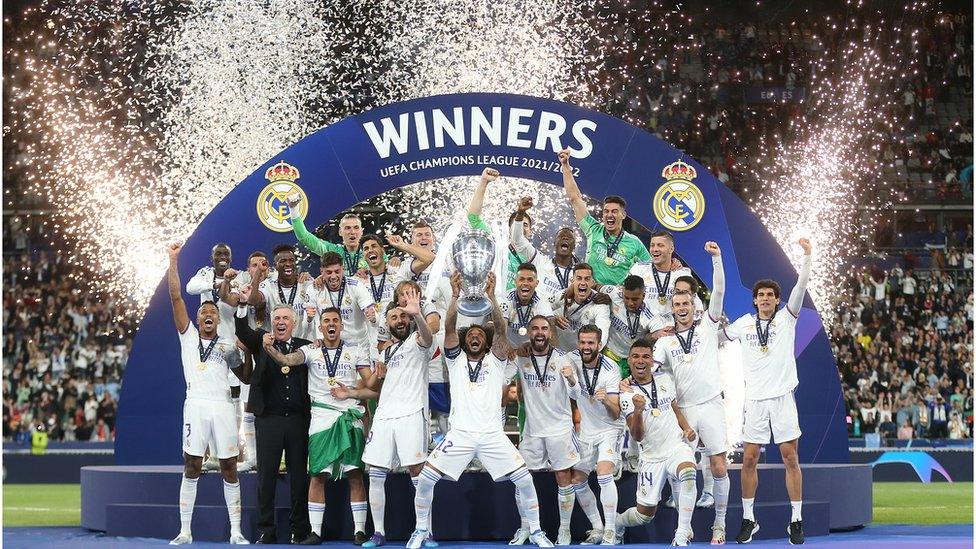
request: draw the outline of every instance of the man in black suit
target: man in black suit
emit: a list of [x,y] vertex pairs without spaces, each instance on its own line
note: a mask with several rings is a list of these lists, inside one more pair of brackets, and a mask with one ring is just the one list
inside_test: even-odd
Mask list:
[[[311,533],[307,507],[307,498],[309,482],[307,471],[308,434],[311,407],[308,391],[307,369],[306,365],[284,366],[274,361],[265,350],[265,346],[273,346],[285,355],[310,343],[306,340],[292,337],[296,322],[296,313],[290,305],[279,305],[272,310],[270,316],[271,332],[249,328],[246,306],[239,306],[235,318],[236,335],[254,357],[253,371],[250,376],[250,392],[247,410],[255,415],[259,517],[257,526],[259,533],[258,544],[272,544],[277,542],[274,509],[275,486],[283,450],[289,480],[291,503],[290,524],[293,544],[304,541]],[[258,289],[245,287],[241,291],[241,303],[247,303],[246,293]]]

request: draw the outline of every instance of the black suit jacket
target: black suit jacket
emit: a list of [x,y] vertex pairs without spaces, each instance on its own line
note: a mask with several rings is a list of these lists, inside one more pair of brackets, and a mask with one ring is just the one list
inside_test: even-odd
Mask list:
[[[252,354],[254,362],[253,372],[250,377],[250,392],[246,410],[256,415],[264,415],[267,394],[271,389],[269,370],[273,368],[277,370],[281,366],[269,357],[263,346],[263,336],[268,331],[261,329],[255,330],[250,327],[246,318],[242,318],[235,315],[235,329],[236,335]],[[301,364],[292,368],[299,374],[300,390],[303,398],[302,403],[302,411],[305,416],[310,416],[311,402],[308,392],[308,370],[306,365]],[[312,342],[299,338],[292,338],[292,352]]]

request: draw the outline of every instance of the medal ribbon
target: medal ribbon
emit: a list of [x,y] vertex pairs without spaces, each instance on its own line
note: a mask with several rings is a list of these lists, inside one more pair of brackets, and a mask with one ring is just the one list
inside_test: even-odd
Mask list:
[[327,286],[326,289],[329,295],[330,300],[333,306],[341,310],[341,306],[346,288],[346,281],[344,277],[343,278],[338,291],[338,300],[334,299],[332,295],[334,293]]
[[375,276],[371,273],[369,273],[370,282],[371,288],[371,292],[374,299],[374,302],[379,303],[383,297],[383,293],[385,286],[387,272],[385,269],[380,280],[380,283],[378,289],[375,280]]
[[768,347],[770,326],[773,320],[771,317],[766,323],[765,332],[761,326],[761,320],[757,313],[756,320],[756,329],[759,342],[762,347]]
[[293,305],[293,302],[296,296],[298,287],[297,283],[291,290],[290,294],[287,300],[286,299],[283,291],[280,282],[276,282],[278,289],[279,296],[282,303],[286,303],[289,305]]
[[651,375],[651,390],[650,394],[632,375],[631,379],[634,385],[643,392],[648,399],[651,404],[652,409],[658,409],[658,399],[656,383],[653,373]]
[[582,308],[590,303],[592,299],[592,290],[591,294],[571,312],[566,315],[567,319],[571,317],[581,310]]
[[632,320],[630,310],[625,308],[627,319],[628,332],[630,339],[635,340],[640,326],[640,318],[645,306],[642,304],[640,309],[636,313]]
[[659,271],[654,267],[652,265],[652,272],[658,294],[658,299],[666,298],[672,272],[668,271],[663,283],[662,285],[658,275]]
[[205,351],[202,342],[202,338],[198,338],[198,349],[201,362],[206,362],[212,352],[218,341],[218,337],[214,337],[210,342],[208,346]]
[[585,385],[587,391],[591,397],[595,395],[595,390],[597,385],[598,379],[602,364],[600,360],[597,361],[597,366],[594,370],[592,380],[587,374],[588,369],[583,363],[582,369]]
[[682,350],[686,356],[691,355],[692,346],[695,328],[695,324],[693,322],[688,331],[687,339],[682,338],[679,332],[675,331],[675,336],[678,340],[681,346]]
[[388,365],[390,360],[403,343],[403,341],[399,341],[396,345],[391,345],[384,349],[384,362]]
[[546,361],[544,365],[540,371],[537,359],[535,354],[530,352],[529,355],[535,372],[539,380],[540,386],[542,386],[544,382],[544,374],[548,367],[551,357],[554,348],[550,345],[550,349],[546,356]]
[[616,252],[621,242],[624,232],[622,228],[612,244],[609,243],[610,235],[604,226],[604,237],[607,242],[606,247],[606,254],[607,258],[613,259],[613,256]]
[[327,373],[329,378],[335,378],[338,370],[343,347],[343,343],[340,341],[338,348],[336,350],[334,362],[329,356],[328,349],[323,349],[324,358],[326,359],[326,363]]
[[468,375],[470,383],[476,383],[483,365],[483,361],[485,357],[485,354],[478,360],[474,369],[471,368],[470,364],[471,360],[467,360],[466,365]]
[[348,252],[344,246],[343,248],[343,254],[346,272],[351,273],[355,273],[358,271],[358,267],[361,257],[361,250],[357,250],[354,256]]
[[211,290],[212,299],[215,304],[218,303],[218,291],[216,287],[215,288],[217,281],[218,277],[217,276],[216,271],[214,271],[213,278],[213,282]]
[[518,318],[519,325],[516,328],[526,327],[531,317],[532,308],[537,298],[537,297],[534,293],[525,309],[524,314],[522,306],[519,304],[517,296],[515,298],[515,306]]
[[554,264],[554,268],[555,274],[560,285],[563,290],[569,286],[569,279],[573,266],[572,264],[564,269],[558,265]]

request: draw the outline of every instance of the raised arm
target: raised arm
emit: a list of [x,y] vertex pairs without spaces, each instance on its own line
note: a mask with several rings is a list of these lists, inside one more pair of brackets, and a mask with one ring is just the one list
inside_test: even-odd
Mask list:
[[587,215],[587,210],[586,205],[572,172],[572,169],[569,163],[570,153],[569,149],[564,149],[558,153],[558,158],[560,163],[565,194],[571,205],[577,222],[582,221]]
[[185,304],[181,292],[178,270],[178,256],[182,245],[173,243],[169,245],[166,249],[169,259],[169,266],[167,274],[169,296],[171,301],[176,327],[180,334],[184,333],[187,329],[190,322]]
[[387,239],[391,246],[404,253],[412,255],[416,259],[411,262],[411,270],[416,276],[421,273],[434,261],[435,256],[431,251],[407,242],[401,237],[397,235],[391,235]]
[[319,238],[307,230],[301,217],[299,205],[301,198],[301,194],[295,193],[286,197],[286,202],[289,207],[289,212],[294,233],[298,241],[306,246],[314,255],[319,256],[323,255],[329,251],[338,251],[340,246]]
[[251,285],[244,285],[240,291],[240,296],[245,304],[239,304],[235,314],[235,333],[238,338],[252,354],[258,354],[262,346],[262,342],[261,333],[250,327],[247,317],[248,313],[248,308],[246,304],[249,293],[253,291]]
[[416,326],[419,347],[429,348],[433,341],[433,336],[427,324],[422,312],[420,305],[420,295],[418,291],[413,288],[405,288],[402,294],[407,304],[402,308],[411,316]]
[[224,277],[218,287],[218,298],[222,301],[232,306],[236,307],[239,303],[239,298],[237,294],[232,292],[231,285],[234,278],[236,278],[237,272],[231,269],[226,269]]
[[499,173],[495,168],[485,167],[480,178],[468,207],[468,212],[469,216],[473,215],[480,216],[483,206],[485,192],[488,183],[495,180],[499,177]]
[[799,242],[804,251],[801,265],[796,284],[791,292],[787,305],[788,311],[795,317],[799,316],[810,275],[812,262],[812,245],[808,239],[802,238]]
[[445,336],[444,349],[454,348],[459,346],[459,339],[457,331],[457,318],[458,314],[457,307],[457,301],[459,297],[461,288],[461,277],[459,272],[456,271],[451,274],[450,281],[452,292],[445,315],[446,315],[445,324]]
[[281,365],[290,366],[297,366],[305,363],[306,359],[305,353],[301,348],[286,355],[283,354],[274,347],[274,337],[269,333],[264,333],[262,340],[262,344],[265,351],[273,360]]
[[485,292],[492,306],[491,317],[494,328],[494,333],[491,351],[496,357],[502,360],[507,360],[509,349],[511,348],[507,333],[507,324],[504,316],[495,296],[495,288],[496,280],[493,272],[488,275]]
[[214,284],[213,271],[207,267],[203,267],[186,283],[186,292],[191,295],[200,295],[205,293],[214,289]]
[[516,253],[526,261],[532,261],[538,252],[529,240],[525,237],[523,227],[523,221],[526,212],[533,204],[532,197],[524,197],[520,199],[519,205],[512,223],[510,227],[510,241]]
[[632,402],[633,410],[626,418],[626,424],[633,440],[641,442],[645,435],[645,428],[643,418],[644,407],[646,403],[646,399],[641,394],[634,394]]
[[717,322],[721,319],[723,312],[723,306],[725,287],[724,269],[721,256],[721,251],[717,243],[710,241],[705,244],[705,250],[712,256],[713,270],[713,280],[711,298],[709,305],[708,313],[713,321]]

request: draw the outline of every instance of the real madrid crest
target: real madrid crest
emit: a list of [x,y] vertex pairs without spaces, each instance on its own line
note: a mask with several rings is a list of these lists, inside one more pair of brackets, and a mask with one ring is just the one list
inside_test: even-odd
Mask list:
[[689,230],[699,223],[705,213],[705,203],[702,191],[692,182],[697,176],[696,168],[680,160],[665,167],[661,173],[666,182],[659,188],[654,197],[653,202],[654,213],[659,222],[670,230],[679,231]]
[[296,192],[302,197],[299,205],[300,215],[303,219],[307,215],[308,207],[308,200],[303,190],[295,183],[300,176],[299,170],[281,160],[266,171],[265,177],[269,182],[258,195],[256,207],[258,218],[268,228],[277,232],[290,232],[292,229],[290,221],[290,211],[285,198]]

